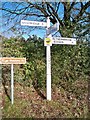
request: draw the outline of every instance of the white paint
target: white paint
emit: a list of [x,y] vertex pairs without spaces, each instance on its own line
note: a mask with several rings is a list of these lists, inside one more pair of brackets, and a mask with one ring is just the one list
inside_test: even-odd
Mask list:
[[[47,78],[46,83],[46,85],[47,89],[46,87],[47,91],[46,89],[47,95],[47,100],[51,100],[51,53],[50,46],[46,46],[46,55],[47,67],[47,72],[46,70],[47,74],[46,80]],[[50,26],[50,20],[48,16],[47,21],[47,30]],[[50,37],[51,37],[51,35],[47,36]]]
[[13,71],[13,64],[11,64],[11,102],[13,105],[14,101],[14,84]]
[[52,44],[63,44],[72,45],[76,45],[76,39],[74,38],[70,38],[58,37],[52,37]]
[[21,25],[28,26],[39,26],[46,27],[47,25],[47,23],[45,22],[31,21],[25,20],[21,20]]
[[54,32],[59,30],[59,23],[57,23],[47,29],[46,34],[47,32],[47,36],[48,35]]

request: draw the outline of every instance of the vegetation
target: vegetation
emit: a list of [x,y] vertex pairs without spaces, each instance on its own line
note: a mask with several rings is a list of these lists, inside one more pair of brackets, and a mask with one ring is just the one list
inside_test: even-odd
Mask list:
[[[29,38],[29,39],[25,41],[24,39],[20,38],[21,39],[15,38],[11,38],[7,40],[6,41],[6,37],[3,41],[3,49],[2,53],[3,57],[26,57],[27,59],[27,63],[24,65],[16,65],[15,68],[15,79],[19,82],[21,82],[21,77],[24,82],[27,81],[28,85],[33,83],[29,81],[33,81],[34,82],[38,80],[40,80],[36,83],[38,83],[39,87],[43,87],[43,83],[45,87],[45,83],[45,63],[46,61],[45,48],[43,45],[43,40],[34,36],[33,38]],[[57,84],[60,83],[60,79],[62,82],[62,80],[71,82],[76,80],[79,79],[87,79],[90,71],[89,67],[90,63],[89,58],[89,50],[88,41],[84,41],[78,40],[76,46],[58,45],[53,45],[51,50],[52,58],[52,74],[53,84]]]
[[[46,98],[45,91],[46,93],[46,57],[45,48],[43,45],[43,40],[40,38],[35,37],[37,36],[33,36],[33,38],[30,37],[30,38],[26,40],[23,38],[14,38],[6,39],[8,38],[3,38],[3,46],[2,53],[3,57],[26,57],[27,61],[28,62],[24,65],[14,65],[14,70],[15,90],[15,101],[16,101],[13,107],[10,104],[10,102],[5,95],[4,117],[8,117],[12,116],[13,117],[12,109],[18,110],[20,108],[25,110],[23,111],[27,110],[26,106],[28,107],[29,102],[32,101],[31,103],[32,104],[29,105],[34,106],[35,103],[32,103],[32,102],[36,102],[38,104],[40,104],[38,100],[41,100],[41,101],[44,107],[48,104],[52,105],[51,106],[50,109],[53,109],[56,107],[56,111],[61,111],[60,115],[55,116],[53,112],[49,115],[50,110],[48,112],[42,113],[41,117],[52,117],[61,117],[59,116],[66,117],[87,117],[88,105],[86,101],[87,101],[88,89],[88,82],[90,70],[90,62],[89,60],[90,48],[87,40],[78,40],[76,46],[55,45],[53,45],[51,49],[52,59],[52,91],[53,97],[51,103],[47,103],[46,100],[42,101],[44,99]],[[2,70],[3,76],[3,83],[5,91],[7,91],[6,93],[10,98],[10,89],[8,89],[4,86],[10,86],[10,65],[3,65],[3,72]],[[25,116],[22,116],[22,111],[20,112],[20,116],[15,110],[15,117],[21,117],[19,116],[26,117],[38,117],[36,110],[35,113],[30,116],[30,113],[25,113]],[[63,102],[67,101],[67,102],[66,106],[62,104],[61,106],[60,101],[60,100],[64,100]],[[79,108],[78,108],[76,104],[79,104],[80,101],[80,105],[83,104],[83,106]],[[27,100],[29,95],[31,97],[30,101]],[[73,111],[74,107],[76,109],[74,114],[73,115]],[[33,110],[36,109],[33,107],[29,107]],[[26,96],[24,101],[22,97]],[[35,95],[35,99],[31,98]],[[57,105],[60,104],[60,107]],[[69,103],[70,101],[71,99],[71,103]],[[26,90],[27,92],[23,91]],[[45,109],[42,110],[46,110],[46,107]],[[75,112],[78,111],[79,113]],[[20,105],[23,104],[23,106]],[[56,101],[58,102],[53,102]],[[21,102],[20,104],[18,103]]]

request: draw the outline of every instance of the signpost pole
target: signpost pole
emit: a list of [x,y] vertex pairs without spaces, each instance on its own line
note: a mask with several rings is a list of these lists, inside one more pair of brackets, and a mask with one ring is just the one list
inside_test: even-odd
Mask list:
[[[50,46],[46,46],[46,57],[47,65],[47,69],[46,73],[47,71],[46,75],[47,73],[46,82],[46,90],[47,96],[47,100],[51,100],[51,55]],[[50,20],[48,16],[47,21],[47,30],[50,26]],[[48,37],[49,37],[49,36],[48,35]]]
[[13,72],[13,64],[11,64],[11,102],[13,105],[14,101],[14,85]]

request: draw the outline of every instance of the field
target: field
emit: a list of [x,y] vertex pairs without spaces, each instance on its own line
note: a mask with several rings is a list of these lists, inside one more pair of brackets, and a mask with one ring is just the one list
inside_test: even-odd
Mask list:
[[88,116],[88,103],[87,99],[88,91],[88,86],[87,82],[82,80],[83,81],[77,81],[75,82],[66,89],[61,85],[61,87],[57,88],[59,87],[52,86],[52,99],[51,101],[47,101],[46,98],[46,94],[44,90],[40,90],[36,88],[32,87],[34,86],[26,87],[24,86],[19,84],[18,82],[15,82],[14,87],[14,103],[15,104],[11,105],[10,98],[10,87],[5,85],[3,90],[7,91],[7,95],[6,92],[3,92],[3,103],[2,101],[3,107],[2,111],[3,117],[4,118],[87,118]]

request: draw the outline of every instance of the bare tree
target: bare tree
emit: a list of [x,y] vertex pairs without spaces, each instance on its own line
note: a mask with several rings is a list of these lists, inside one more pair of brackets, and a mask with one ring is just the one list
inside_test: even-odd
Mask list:
[[[31,20],[34,19],[42,21],[46,21],[46,19],[49,15],[51,23],[54,24],[58,21],[60,24],[59,29],[59,33],[60,31],[61,36],[70,37],[74,34],[73,33],[77,34],[78,35],[84,35],[89,34],[90,30],[90,11],[88,10],[90,7],[90,1],[87,2],[3,2],[2,4],[2,8],[0,8],[2,11],[2,19],[3,27],[9,25],[8,31],[9,30],[14,30],[12,31],[19,30],[17,31],[21,32],[20,29],[21,26],[18,24],[20,24],[20,20],[23,19]],[[25,28],[24,31],[27,31],[27,27],[23,27]],[[33,29],[28,29],[31,30]],[[12,22],[13,20],[13,24]]]

